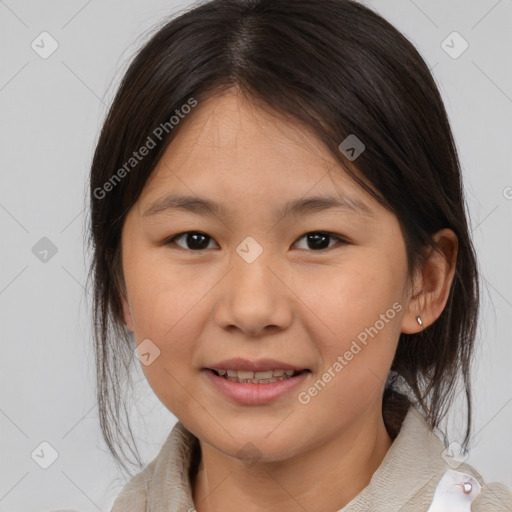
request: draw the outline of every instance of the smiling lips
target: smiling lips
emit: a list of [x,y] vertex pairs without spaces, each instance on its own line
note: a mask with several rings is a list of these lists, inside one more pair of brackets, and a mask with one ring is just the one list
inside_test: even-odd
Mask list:
[[274,359],[261,359],[255,362],[241,358],[237,358],[218,362],[203,369],[208,380],[218,392],[233,402],[243,405],[261,405],[270,403],[287,394],[306,379],[308,373],[312,373],[310,369],[306,369],[302,366],[295,366]]

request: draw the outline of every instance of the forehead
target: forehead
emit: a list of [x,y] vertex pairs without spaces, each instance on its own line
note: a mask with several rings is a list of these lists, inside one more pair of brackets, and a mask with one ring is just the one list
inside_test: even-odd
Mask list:
[[269,106],[257,99],[244,94],[236,88],[232,88],[219,95],[212,96],[200,102],[185,120],[182,130],[179,130],[173,144],[185,145],[190,144],[213,148],[230,150],[234,148],[243,148],[249,146],[252,150],[258,148],[280,154],[286,152],[297,151],[297,146],[304,149],[304,153],[316,153],[319,158],[326,158],[329,154],[316,138],[312,130],[304,124],[300,124],[294,119],[285,119],[283,114],[271,110]]
[[246,97],[234,88],[219,96],[213,96],[199,103],[181,123],[177,132],[148,181],[141,197],[141,201],[158,199],[164,192],[175,191],[189,195],[238,198],[239,200],[281,202],[283,197],[299,197],[310,192],[325,195],[333,192],[371,203],[372,198],[352,180],[327,148],[319,141],[310,128],[291,119],[285,119],[260,103]]

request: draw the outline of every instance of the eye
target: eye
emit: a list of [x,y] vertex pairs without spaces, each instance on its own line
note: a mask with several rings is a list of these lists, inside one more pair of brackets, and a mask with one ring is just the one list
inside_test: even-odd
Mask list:
[[337,235],[328,232],[320,231],[305,233],[299,240],[306,238],[306,244],[312,248],[317,252],[321,250],[325,250],[331,248],[332,246],[329,247],[329,239],[333,240],[337,240],[341,244],[348,244],[347,240]]
[[196,231],[189,231],[187,232],[181,233],[173,236],[165,241],[164,245],[174,244],[176,240],[183,238],[185,239],[185,248],[179,244],[175,244],[185,249],[196,251],[208,248],[208,244],[207,240],[213,240],[210,236],[204,233]]
[[[179,233],[165,240],[163,245],[177,245],[184,249],[199,252],[204,249],[208,249],[209,241],[213,241],[213,238],[203,232],[195,231],[189,231],[187,232]],[[342,237],[325,231],[308,232],[298,239],[306,239],[307,248],[313,249],[316,252],[332,248],[328,241],[338,241],[338,244],[348,244],[349,242]],[[176,242],[181,239],[185,239],[184,246]]]

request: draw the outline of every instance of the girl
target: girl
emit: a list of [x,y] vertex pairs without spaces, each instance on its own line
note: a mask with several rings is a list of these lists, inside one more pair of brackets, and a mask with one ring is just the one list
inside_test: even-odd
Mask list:
[[[96,340],[100,418],[106,443],[121,463],[132,440],[122,432],[122,378],[136,357],[157,397],[178,419],[157,457],[125,485],[112,511],[371,511],[512,511],[512,493],[503,484],[487,483],[463,458],[471,433],[470,369],[479,299],[477,266],[468,228],[458,157],[441,97],[425,62],[408,40],[380,16],[352,0],[211,0],[166,23],[139,52],[126,73],[105,122],[95,151],[90,178]],[[436,436],[461,382],[468,403],[466,435],[460,444]]]

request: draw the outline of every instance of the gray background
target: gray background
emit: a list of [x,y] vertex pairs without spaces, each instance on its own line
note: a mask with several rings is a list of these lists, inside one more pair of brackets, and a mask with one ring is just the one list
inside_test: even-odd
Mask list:
[[[89,258],[83,247],[86,218],[86,178],[101,123],[130,57],[144,39],[144,33],[158,21],[189,3],[158,0],[121,1],[77,0],[43,2],[0,0],[0,42],[2,65],[0,70],[1,138],[0,226],[2,237],[0,268],[0,325],[2,353],[0,363],[0,511],[32,511],[70,509],[81,511],[107,511],[125,482],[110,459],[100,435],[94,392],[94,371],[89,314],[90,297],[84,286]],[[510,62],[512,7],[511,0],[448,1],[386,0],[367,2],[411,38],[431,67],[446,103],[461,156],[473,234],[482,269],[483,305],[474,381],[476,414],[469,461],[488,481],[501,481],[512,487],[512,379],[510,375],[512,315],[512,175],[511,170],[512,96],[512,67]],[[139,371],[135,429],[146,462],[153,458],[176,420],[157,400]],[[45,30],[58,42],[58,49],[44,60],[30,45]],[[45,440],[58,452],[58,457],[48,469],[41,468],[30,455],[36,450],[43,464],[50,451],[39,446]],[[464,42],[452,37],[442,47],[442,42],[455,30],[469,43],[469,48],[456,59],[444,50],[459,53]]]

